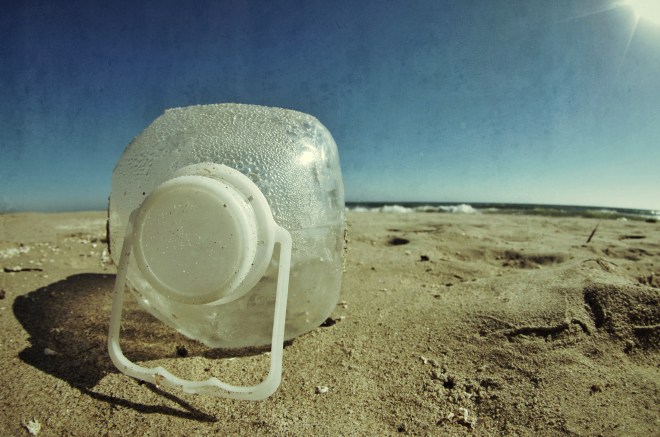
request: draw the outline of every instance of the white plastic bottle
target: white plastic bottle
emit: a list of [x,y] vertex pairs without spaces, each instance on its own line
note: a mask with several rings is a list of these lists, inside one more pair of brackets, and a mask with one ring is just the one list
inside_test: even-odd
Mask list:
[[[110,248],[118,270],[109,339],[110,356],[121,371],[139,379],[179,387],[189,392],[248,399],[264,399],[277,389],[281,374],[282,342],[314,329],[331,314],[338,300],[343,266],[344,193],[336,145],[327,129],[312,116],[289,110],[249,105],[225,104],[169,109],[131,142],[114,169],[110,202]],[[132,363],[120,352],[119,339],[124,287],[134,292],[141,306],[163,322],[211,347],[240,347],[272,344],[271,370],[265,381],[254,387],[233,387],[214,378],[204,381],[184,381],[161,368],[148,369]]]

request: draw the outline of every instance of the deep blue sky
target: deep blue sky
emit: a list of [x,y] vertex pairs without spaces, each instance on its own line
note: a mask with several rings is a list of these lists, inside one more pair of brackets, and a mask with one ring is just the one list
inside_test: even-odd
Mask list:
[[112,169],[126,145],[167,108],[197,104],[235,102],[285,107],[313,114],[330,129],[339,147],[348,200],[475,201],[576,204],[660,209],[660,26],[643,19],[635,26],[636,16],[628,6],[615,6],[615,0],[453,1],[365,1],[231,2],[133,1],[4,1],[0,8],[0,210],[104,209],[106,205]]

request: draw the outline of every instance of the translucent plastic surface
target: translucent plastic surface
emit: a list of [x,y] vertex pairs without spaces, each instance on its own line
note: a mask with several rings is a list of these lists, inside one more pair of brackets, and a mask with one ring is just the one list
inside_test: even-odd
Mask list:
[[[343,188],[336,146],[329,132],[314,117],[294,111],[256,106],[228,104],[189,107],[168,110],[131,142],[114,170],[110,203],[110,245],[113,258],[117,262],[129,215],[149,194],[181,168],[191,164],[210,162],[229,166],[246,175],[266,197],[275,221],[290,232],[293,242],[285,337],[289,339],[315,328],[332,312],[338,299],[342,272],[344,203]],[[265,274],[252,290],[232,302],[216,305],[191,305],[170,301],[152,287],[142,274],[135,261],[131,258],[127,276],[128,288],[132,290],[142,306],[161,320],[187,335],[213,347],[236,347],[268,344],[271,339],[277,275],[277,259],[272,260]]]

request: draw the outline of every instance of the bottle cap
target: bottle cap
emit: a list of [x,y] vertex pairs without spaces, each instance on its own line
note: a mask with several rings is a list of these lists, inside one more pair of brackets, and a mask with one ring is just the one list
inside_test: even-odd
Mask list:
[[197,164],[194,169],[186,167],[180,174],[162,184],[145,199],[137,215],[135,224],[134,251],[135,260],[145,279],[158,291],[170,300],[188,304],[227,303],[239,297],[250,289],[263,274],[272,255],[272,231],[270,209],[257,187],[245,176],[240,173],[228,172],[229,168],[215,165],[210,176],[202,176]]

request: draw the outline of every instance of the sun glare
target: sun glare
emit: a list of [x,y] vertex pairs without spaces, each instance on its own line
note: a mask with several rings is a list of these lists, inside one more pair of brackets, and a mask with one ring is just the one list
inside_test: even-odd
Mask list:
[[638,20],[643,19],[651,21],[656,24],[660,24],[660,0],[627,0],[626,4],[632,8]]

